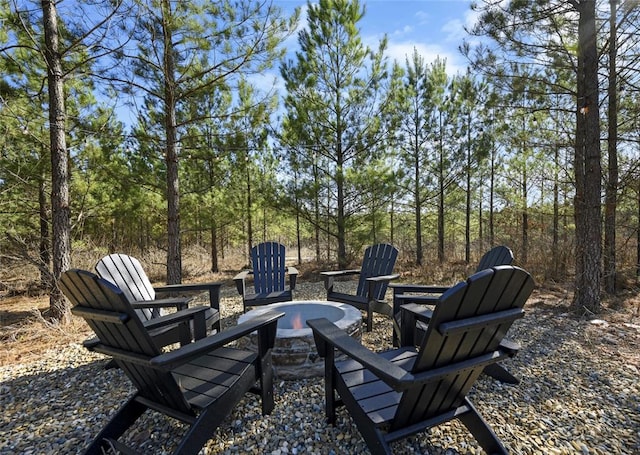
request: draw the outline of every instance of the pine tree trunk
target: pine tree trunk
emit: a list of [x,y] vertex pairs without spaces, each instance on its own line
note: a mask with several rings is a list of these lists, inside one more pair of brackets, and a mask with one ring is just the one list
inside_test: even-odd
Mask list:
[[604,241],[605,249],[604,262],[605,292],[612,294],[616,293],[617,277],[616,244],[616,218],[618,185],[617,132],[617,84],[616,63],[617,53],[616,30],[616,6],[617,0],[611,0],[610,32],[609,49],[608,124],[608,139],[607,143],[608,163],[608,177],[605,200],[605,218]]
[[50,296],[50,317],[63,323],[70,322],[70,304],[55,284],[64,271],[68,270],[70,266],[70,225],[68,156],[65,137],[66,115],[65,107],[62,62],[59,41],[57,11],[53,0],[41,0],[45,37],[45,57],[47,62],[49,101],[50,144],[51,149],[52,179],[52,192],[51,197],[53,246],[52,250],[53,270],[53,281]]
[[217,228],[215,222],[211,225],[211,256],[212,260],[211,273],[215,273],[219,272],[218,249]]
[[421,199],[422,198],[420,182],[420,163],[417,143],[415,148],[414,171],[414,183],[415,205],[415,228],[416,250],[416,262],[418,265],[422,265],[423,261],[422,228],[421,217],[422,210]]
[[38,183],[39,213],[40,234],[39,241],[39,257],[41,265],[40,270],[40,277],[43,288],[47,289],[51,289],[53,283],[51,278],[50,265],[51,260],[49,223],[50,213],[45,184],[46,175],[41,175]]
[[164,62],[165,92],[165,123],[166,145],[165,156],[167,171],[168,246],[167,255],[167,284],[181,284],[181,250],[180,227],[180,202],[178,164],[176,114],[176,86],[174,78],[175,66],[171,27],[171,16],[170,3],[166,0],[163,3]]
[[598,57],[596,37],[595,0],[581,0],[577,6],[579,14],[579,25],[578,34],[579,42],[578,53],[577,98],[575,160],[576,195],[575,200],[576,242],[576,265],[575,292],[573,306],[577,309],[597,313],[601,311],[600,291],[601,287],[602,234],[601,215],[601,164],[600,127],[598,91]]
[[444,245],[445,232],[444,219],[444,158],[443,141],[442,118],[442,113],[439,114],[439,152],[438,175],[438,214],[437,221],[438,225],[437,229],[438,233],[438,261],[440,264],[444,263],[445,258]]

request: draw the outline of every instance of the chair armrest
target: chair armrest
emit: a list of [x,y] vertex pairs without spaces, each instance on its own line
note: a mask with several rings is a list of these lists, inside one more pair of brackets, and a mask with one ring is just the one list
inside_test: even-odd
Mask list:
[[198,306],[196,307],[188,308],[174,313],[157,317],[143,323],[144,327],[148,330],[166,326],[185,321],[193,320],[195,324],[198,319],[202,319],[204,325],[206,316],[205,313],[208,307],[204,306]]
[[244,296],[246,291],[246,284],[245,282],[248,276],[252,274],[253,272],[249,270],[244,270],[237,274],[233,279],[236,285],[239,295]]
[[411,313],[411,317],[418,321],[424,322],[428,324],[431,319],[434,311],[421,305],[415,304],[411,304],[405,304],[400,307],[401,313]]
[[192,298],[179,297],[173,297],[169,298],[131,302],[131,306],[135,309],[156,308],[165,308],[174,307],[180,310],[185,309],[188,305]]
[[389,286],[393,288],[394,294],[407,293],[437,294],[441,294],[447,291],[451,286],[426,285],[406,284],[394,284]]
[[323,276],[335,277],[338,276],[344,276],[358,274],[361,272],[359,269],[349,269],[349,270],[327,271],[323,271],[319,273]]
[[289,266],[288,268],[287,266],[289,278],[290,288],[292,291],[296,289],[295,288],[297,280],[298,271],[295,267]]
[[177,284],[154,287],[155,293],[176,292],[189,292],[208,291],[209,293],[210,307],[219,310],[220,294],[220,289],[223,284],[222,282],[208,282],[206,283],[197,283]]
[[407,304],[399,307],[400,317],[399,331],[400,329],[399,340],[402,346],[415,346],[415,329],[418,320],[428,324],[432,317],[433,311],[423,306],[415,304]]
[[365,366],[386,383],[397,390],[401,390],[401,384],[413,376],[410,373],[391,362],[379,356],[363,346],[357,341],[335,325],[325,318],[307,320],[307,325],[312,329],[318,350],[319,355],[326,358],[328,349],[336,349]]
[[196,357],[203,355],[251,333],[258,330],[259,334],[259,339],[265,336],[273,346],[277,325],[277,321],[280,317],[284,316],[284,312],[267,312],[229,329],[187,345],[183,346],[176,350],[156,356],[150,360],[151,366],[162,369],[173,368],[187,362]]
[[389,275],[383,275],[370,277],[366,278],[367,286],[367,298],[368,302],[376,301],[378,300],[374,295],[377,286],[383,283],[388,283],[393,280],[399,278],[400,274],[393,274]]
[[325,289],[329,294],[333,290],[333,286],[334,278],[338,277],[351,275],[355,275],[360,273],[360,269],[350,269],[348,270],[331,271],[327,271],[319,272],[324,279],[324,283]]
[[369,277],[365,279],[368,281],[377,283],[384,282],[389,282],[400,277],[400,274],[393,274],[389,275],[384,275]]
[[393,289],[392,315],[396,316],[400,311],[400,306],[411,303],[419,303],[425,305],[435,305],[438,301],[441,295],[437,293],[429,293],[429,289],[437,289],[433,286],[429,286],[409,284],[390,284],[389,286]]
[[399,278],[400,274],[393,274],[389,275],[383,275],[366,278],[367,286],[367,301],[370,306],[371,310],[391,317],[393,313],[393,307],[384,301],[384,296],[379,300],[376,295],[376,291],[381,292],[381,285],[386,285],[392,280]]

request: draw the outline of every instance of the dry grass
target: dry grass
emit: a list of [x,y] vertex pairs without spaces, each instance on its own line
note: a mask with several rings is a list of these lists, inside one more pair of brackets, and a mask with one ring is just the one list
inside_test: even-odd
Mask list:
[[[83,319],[72,316],[70,324],[60,324],[47,318],[49,307],[49,296],[38,288],[39,276],[37,269],[25,263],[3,264],[0,270],[0,366],[18,362],[26,362],[36,357],[44,351],[74,342],[81,342],[93,334]],[[229,281],[233,275],[231,271],[215,274],[210,272],[209,256],[203,249],[192,248],[183,263],[184,282]],[[163,283],[166,276],[166,257],[164,252],[157,251],[143,256],[132,253],[141,260],[152,282],[159,284]],[[105,253],[98,249],[88,251],[75,252],[72,262],[72,268],[92,270],[95,264]],[[226,260],[223,265],[228,271],[232,267],[241,268],[240,261]]]
[[71,323],[63,325],[50,321],[43,316],[49,308],[49,300],[47,295],[33,297],[25,296],[8,297],[0,299],[0,342],[2,346],[0,350],[0,366],[20,362],[30,361],[44,351],[50,349],[73,342],[80,342],[89,336],[91,331],[83,320],[76,317],[72,317]]

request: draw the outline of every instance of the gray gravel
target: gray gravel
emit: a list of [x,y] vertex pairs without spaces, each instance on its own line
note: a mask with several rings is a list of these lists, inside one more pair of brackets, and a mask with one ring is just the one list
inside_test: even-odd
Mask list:
[[[513,326],[510,335],[524,345],[518,356],[504,364],[523,381],[517,387],[507,386],[482,376],[471,393],[471,399],[513,454],[640,454],[640,379],[637,360],[640,325],[621,322],[593,322],[575,319],[558,311],[557,305],[542,305],[533,297],[527,305],[527,316]],[[119,369],[104,370],[105,357],[87,351],[79,344],[70,344],[45,353],[38,361],[0,368],[0,454],[72,454],[81,452],[122,402],[133,392],[132,386]],[[201,453],[213,454],[356,454],[368,452],[360,434],[344,409],[339,411],[337,425],[328,427],[324,421],[324,386],[321,378],[296,381],[275,381],[276,407],[271,415],[262,418],[258,399],[249,394],[217,430]],[[397,454],[453,454],[482,453],[475,441],[462,425],[454,422],[394,444]],[[147,413],[127,438],[139,444],[142,453],[169,453],[184,430],[184,425],[154,413]],[[391,347],[391,324],[381,315],[375,319],[374,332],[363,335],[363,344],[378,350]],[[241,302],[231,287],[224,287],[221,306],[224,326],[233,325],[241,310]],[[324,293],[320,283],[299,283],[296,299],[321,299]]]

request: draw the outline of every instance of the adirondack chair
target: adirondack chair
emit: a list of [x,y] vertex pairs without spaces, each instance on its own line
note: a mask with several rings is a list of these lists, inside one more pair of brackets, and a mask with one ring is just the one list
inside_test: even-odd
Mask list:
[[[321,272],[327,294],[327,300],[346,303],[366,312],[367,322],[367,332],[372,331],[372,316],[374,312],[391,315],[391,307],[384,301],[386,290],[390,281],[399,277],[399,274],[392,274],[398,253],[396,248],[388,244],[374,244],[365,250],[361,268],[357,269]],[[351,275],[360,275],[355,295],[334,291],[334,282],[336,278]]]
[[[413,331],[407,329],[407,346],[378,354],[370,351],[326,319],[316,319],[306,322],[312,329],[319,354],[325,358],[325,385],[326,415],[329,423],[334,424],[336,420],[336,406],[345,405],[372,454],[391,454],[390,443],[454,419],[459,419],[487,453],[507,453],[506,448],[470,401],[467,394],[485,366],[511,356],[514,352],[502,347],[501,341],[514,320],[523,316],[523,306],[533,288],[533,280],[527,272],[514,266],[500,266],[478,272],[442,294],[430,318],[426,335],[418,349],[412,342]],[[402,306],[403,327],[410,327],[421,317],[424,307],[414,304]],[[336,361],[336,351],[344,353],[349,359]]]
[[[251,248],[251,258],[252,270],[244,270],[234,277],[237,289],[243,300],[243,311],[246,312],[248,306],[257,306],[280,302],[293,301],[293,293],[295,289],[298,271],[295,267],[286,266],[286,257],[284,245],[274,242],[263,242]],[[253,292],[248,292],[251,288],[247,285],[251,276],[253,280]],[[289,278],[289,287],[286,286],[286,278],[287,274]]]
[[[206,318],[205,322],[207,330],[220,331],[220,321],[219,304],[221,283],[217,282],[167,285],[154,287],[151,283],[141,264],[136,258],[123,254],[110,254],[99,260],[95,267],[98,275],[120,288],[136,310],[136,314],[143,322],[161,316],[161,308],[171,308],[182,309],[186,308],[193,297],[174,297],[158,298],[158,295],[172,293],[191,294],[208,290],[210,305],[206,309],[205,314]],[[177,325],[160,327],[154,330],[152,334],[157,343],[165,346],[179,341],[179,333]]]
[[[69,270],[63,274],[59,282],[60,289],[75,305],[72,309],[73,314],[84,318],[98,337],[98,342],[88,346],[93,350],[113,357],[137,390],[114,415],[86,450],[86,454],[116,453],[133,453],[131,448],[126,446],[119,440],[146,410],[156,411],[186,423],[189,427],[175,449],[174,454],[196,454],[246,393],[250,391],[260,395],[263,415],[271,412],[274,405],[272,380],[271,353],[277,327],[277,321],[283,314],[270,313],[167,353],[161,351],[147,331],[149,327],[175,323],[176,318],[185,318],[187,312],[198,316],[196,325],[204,329],[204,307],[197,307],[153,319],[144,324],[137,315],[122,290],[91,272],[79,270]],[[227,347],[228,343],[258,330],[258,353]]]
[[[405,304],[412,303],[419,303],[429,305],[433,305],[444,292],[450,288],[446,286],[422,285],[408,284],[391,284],[393,292],[393,321],[394,325],[393,334],[393,345],[398,347],[399,343],[398,337],[400,332],[400,307]],[[476,272],[499,265],[511,265],[514,259],[512,251],[507,246],[496,246],[483,255],[476,269]],[[418,343],[426,330],[426,324],[419,322],[416,328],[417,332]]]

